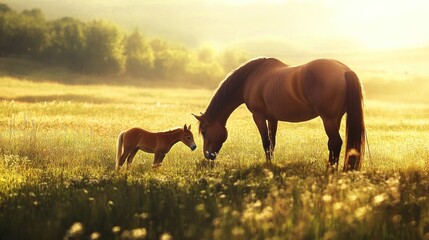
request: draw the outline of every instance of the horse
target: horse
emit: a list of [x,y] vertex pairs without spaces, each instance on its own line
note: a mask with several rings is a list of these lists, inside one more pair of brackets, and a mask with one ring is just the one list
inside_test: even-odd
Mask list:
[[162,132],[153,133],[140,128],[133,128],[121,132],[118,137],[117,142],[116,169],[118,172],[123,165],[127,160],[127,170],[139,149],[148,153],[154,153],[154,160],[153,167],[155,168],[161,166],[163,160],[167,153],[169,152],[173,145],[180,141],[189,147],[192,151],[196,149],[196,146],[193,135],[191,131],[191,126],[187,127],[185,123],[184,128],[178,128]]
[[363,87],[357,75],[346,65],[338,61],[330,59],[317,59],[300,66],[289,66],[277,59],[264,57],[251,60],[231,72],[219,86],[206,109],[201,115],[192,114],[199,122],[199,131],[203,138],[203,152],[206,159],[215,160],[228,136],[226,122],[233,111],[243,103],[252,114],[253,119],[259,131],[267,162],[271,162],[276,142],[277,121],[298,122],[307,121],[320,116],[326,133],[328,137],[328,147],[329,153],[328,166],[335,167],[338,171],[338,160],[343,142],[339,133],[340,124],[343,116],[347,112],[346,123],[346,155],[343,171],[360,170],[364,154],[365,128],[363,110]]

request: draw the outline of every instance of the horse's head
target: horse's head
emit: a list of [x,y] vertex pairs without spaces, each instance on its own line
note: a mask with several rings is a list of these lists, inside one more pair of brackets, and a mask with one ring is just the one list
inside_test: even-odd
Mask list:
[[192,151],[196,149],[197,146],[196,145],[194,141],[194,138],[192,132],[190,131],[191,127],[191,125],[187,126],[185,123],[183,131],[184,129],[184,131],[181,137],[180,141],[181,141],[191,149]]
[[193,115],[200,123],[199,128],[199,132],[202,134],[204,143],[203,150],[205,158],[211,160],[215,160],[223,144],[227,138],[227,129],[223,125],[218,122],[213,121],[213,122],[209,121],[204,115],[199,116]]

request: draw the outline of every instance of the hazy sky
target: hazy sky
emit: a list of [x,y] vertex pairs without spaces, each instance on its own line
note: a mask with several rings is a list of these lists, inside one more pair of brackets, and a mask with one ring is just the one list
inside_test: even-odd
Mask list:
[[178,1],[148,0],[6,0],[1,0],[13,8],[18,9],[38,7],[42,9],[48,17],[53,18],[68,16],[86,19],[97,18],[107,18],[128,29],[136,27],[150,35],[166,37],[183,42],[191,46],[197,46],[205,43],[209,43],[215,46],[253,46],[265,42],[269,44],[284,44],[296,49],[307,51],[340,51],[354,49],[377,49],[410,48],[425,46],[429,46],[429,1],[423,0],[267,0],[182,0]]

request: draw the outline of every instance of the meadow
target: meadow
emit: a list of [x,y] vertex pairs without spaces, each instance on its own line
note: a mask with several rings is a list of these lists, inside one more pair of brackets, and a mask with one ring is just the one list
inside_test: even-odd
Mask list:
[[[330,173],[326,171],[327,141],[320,119],[302,123],[280,123],[274,160],[272,164],[265,163],[260,137],[249,112],[242,106],[233,113],[227,124],[229,137],[215,162],[209,163],[203,159],[201,136],[197,134],[197,122],[191,114],[204,111],[214,91],[201,89],[141,87],[93,85],[67,85],[45,82],[37,82],[9,77],[0,77],[0,239],[326,239],[429,239],[429,103],[390,102],[367,99],[365,106],[368,145],[362,171]],[[114,171],[117,134],[121,131],[136,126],[153,131],[160,131],[191,123],[198,148],[193,153],[181,142],[174,146],[159,169],[152,169],[153,155],[141,152],[137,153],[130,171],[118,173]],[[339,166],[342,170],[344,146]],[[340,133],[344,139],[344,125]]]

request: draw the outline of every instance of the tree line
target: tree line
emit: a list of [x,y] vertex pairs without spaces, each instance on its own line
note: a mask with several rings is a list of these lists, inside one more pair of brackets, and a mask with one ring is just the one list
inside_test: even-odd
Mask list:
[[195,49],[190,49],[180,44],[160,38],[149,38],[137,29],[128,33],[113,23],[105,20],[93,20],[85,22],[74,18],[68,17],[52,20],[47,20],[43,12],[39,9],[26,10],[19,12],[12,9],[7,5],[0,3],[0,56],[17,56],[31,59],[49,64],[63,66],[83,74],[106,75],[123,75],[145,79],[184,81],[206,86],[215,86],[230,71],[245,61],[246,57],[243,52],[235,50],[226,50],[219,52],[208,46]]

